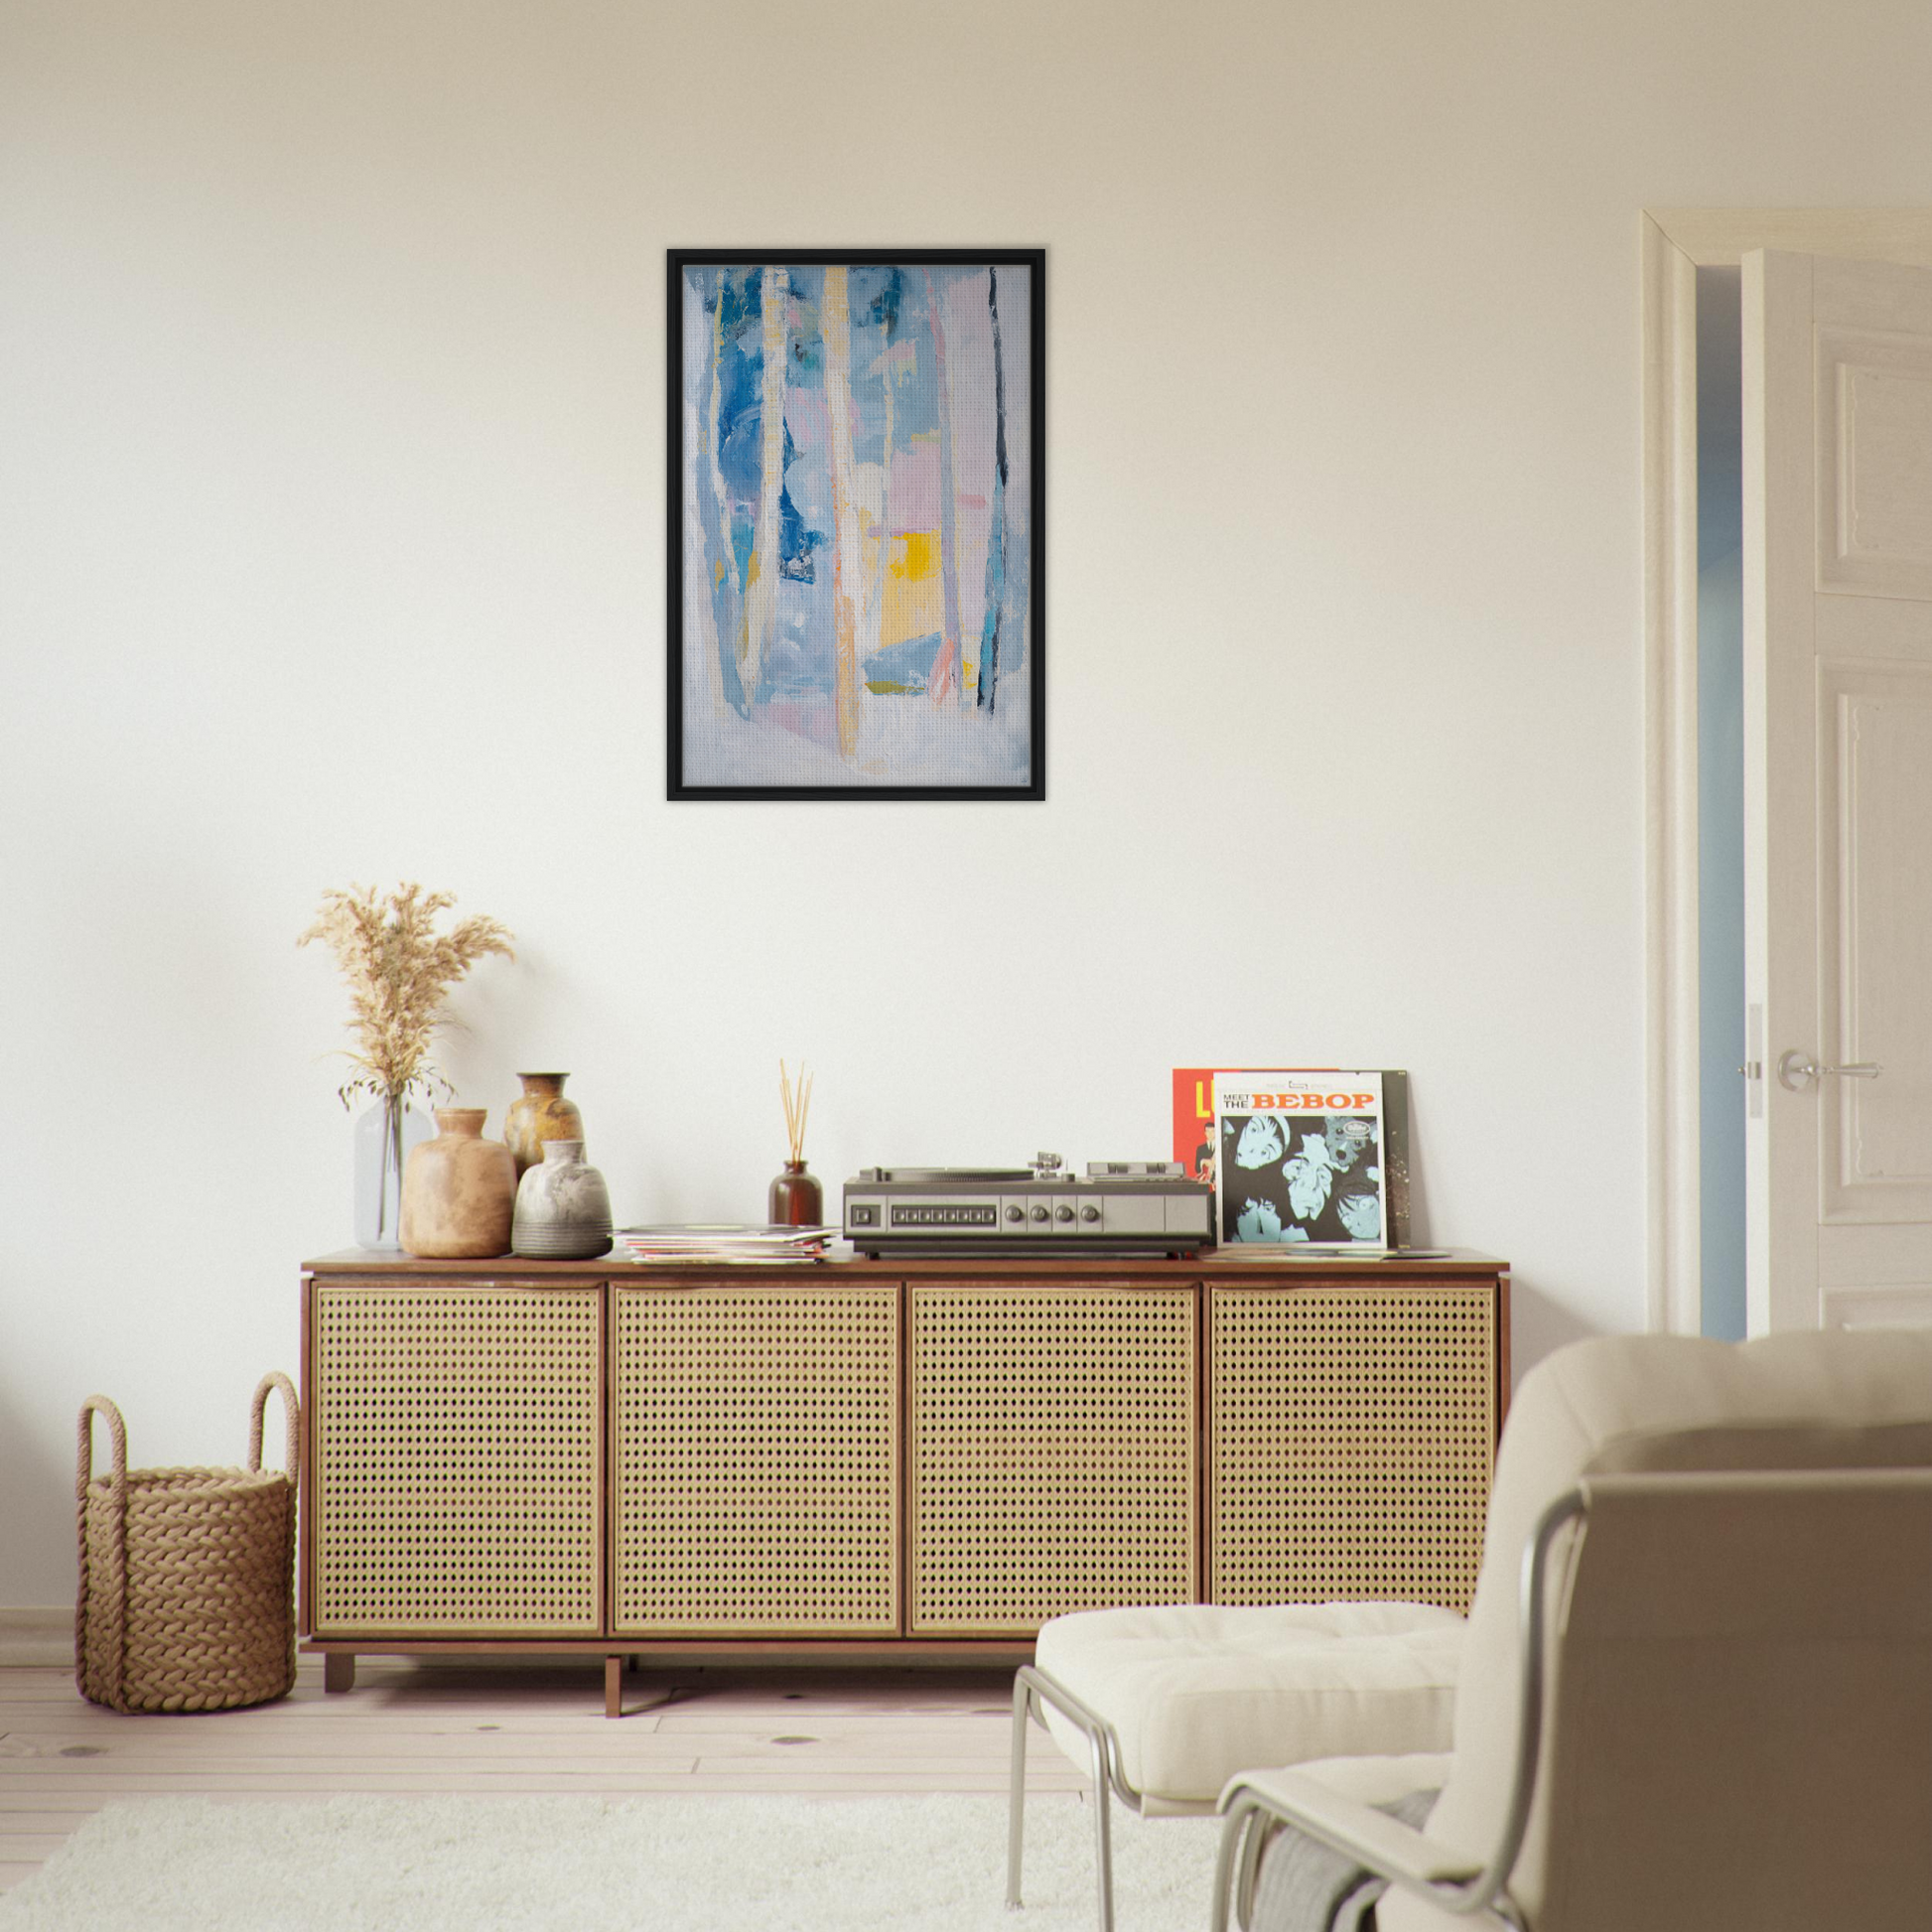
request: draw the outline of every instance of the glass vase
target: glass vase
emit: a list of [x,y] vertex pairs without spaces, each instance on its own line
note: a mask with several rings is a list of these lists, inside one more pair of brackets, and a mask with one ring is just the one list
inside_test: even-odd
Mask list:
[[362,1111],[355,1120],[353,1148],[353,1228],[355,1245],[364,1249],[400,1252],[399,1236],[402,1172],[410,1150],[433,1137],[433,1124],[400,1096],[387,1096]]

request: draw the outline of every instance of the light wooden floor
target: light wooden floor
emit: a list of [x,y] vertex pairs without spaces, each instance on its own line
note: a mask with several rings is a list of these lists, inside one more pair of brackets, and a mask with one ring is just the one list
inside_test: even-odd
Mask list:
[[[550,1665],[359,1661],[354,1691],[325,1695],[320,1660],[304,1657],[290,1698],[245,1712],[127,1718],[81,1701],[68,1669],[0,1668],[0,1889],[20,1881],[101,1806],[136,1795],[205,1795],[220,1799],[317,1798],[345,1793],[954,1792],[1004,1792],[1010,1739],[1011,1671],[877,1669],[864,1672],[696,1668],[628,1675],[621,1720],[603,1717],[602,1660]],[[1035,1727],[1029,1752],[1030,1790],[1079,1790],[1082,1778]]]

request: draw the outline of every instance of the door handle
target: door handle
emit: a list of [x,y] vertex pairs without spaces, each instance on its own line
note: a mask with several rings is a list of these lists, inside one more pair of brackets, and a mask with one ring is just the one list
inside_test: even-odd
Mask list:
[[1855,1062],[1840,1066],[1823,1065],[1799,1049],[1786,1050],[1779,1060],[1777,1070],[1781,1084],[1791,1091],[1802,1091],[1813,1081],[1823,1077],[1838,1077],[1871,1079],[1878,1077],[1883,1069],[1877,1062]]

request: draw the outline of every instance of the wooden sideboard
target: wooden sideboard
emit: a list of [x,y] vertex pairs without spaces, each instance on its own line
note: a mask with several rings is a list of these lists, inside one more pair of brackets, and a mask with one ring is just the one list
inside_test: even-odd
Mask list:
[[306,1649],[325,1653],[329,1688],[349,1689],[357,1652],[573,1651],[604,1655],[611,1711],[623,1657],[736,1654],[1025,1658],[1038,1623],[1065,1610],[1129,1603],[1409,1598],[1465,1608],[1477,1575],[1493,1454],[1509,1388],[1507,1267],[1477,1254],[1398,1262],[1245,1260],[1210,1251],[1193,1260],[856,1261],[743,1268],[521,1261],[430,1262],[351,1251],[305,1265],[300,1613]]

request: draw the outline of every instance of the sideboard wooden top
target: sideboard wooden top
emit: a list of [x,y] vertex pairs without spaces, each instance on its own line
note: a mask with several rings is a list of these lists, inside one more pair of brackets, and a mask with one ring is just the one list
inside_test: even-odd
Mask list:
[[1197,1257],[1060,1254],[1035,1257],[971,1256],[866,1259],[851,1254],[826,1260],[781,1264],[736,1264],[725,1262],[636,1263],[611,1255],[588,1261],[547,1261],[508,1256],[441,1261],[358,1249],[342,1250],[303,1263],[304,1274],[344,1277],[491,1279],[568,1284],[711,1278],[959,1279],[1086,1279],[1187,1282],[1209,1279],[1222,1282],[1301,1275],[1325,1281],[1493,1279],[1509,1270],[1506,1262],[1468,1249],[1425,1250],[1422,1255],[1363,1260],[1330,1255],[1302,1259],[1289,1250],[1203,1249]]

